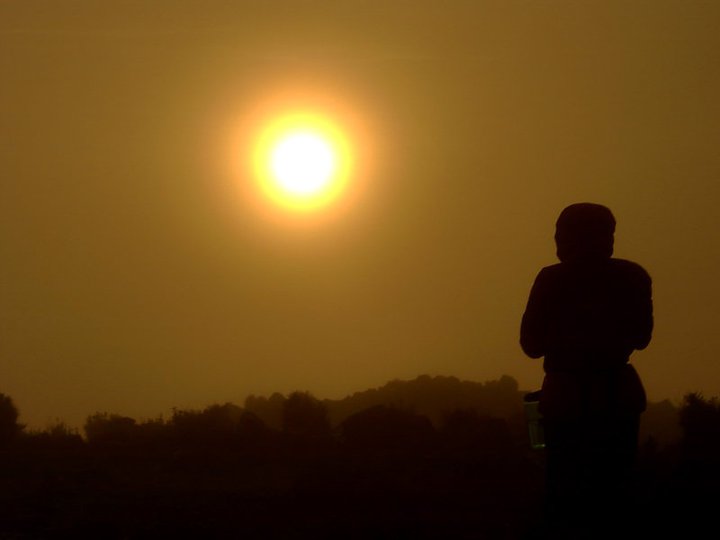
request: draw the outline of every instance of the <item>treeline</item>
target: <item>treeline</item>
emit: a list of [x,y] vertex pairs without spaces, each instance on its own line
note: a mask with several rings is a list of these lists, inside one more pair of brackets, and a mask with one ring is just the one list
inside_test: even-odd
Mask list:
[[[529,449],[518,384],[510,377],[484,383],[471,383],[454,378],[422,376],[412,381],[397,381],[335,401],[319,400],[307,392],[248,398],[243,405],[215,404],[200,410],[174,410],[171,417],[141,420],[110,413],[96,413],[87,418],[82,434],[60,423],[41,431],[23,430],[11,399],[0,394],[0,537],[25,538],[143,538],[148,537],[259,538],[522,538],[541,518],[544,469],[543,453]],[[638,477],[638,512],[657,524],[657,515],[700,521],[704,502],[713,500],[720,473],[720,403],[690,393],[678,409],[668,402],[652,404],[645,414]]]
[[[24,432],[28,436],[56,437],[78,435],[90,442],[139,438],[168,437],[171,431],[175,439],[213,437],[221,433],[245,433],[249,436],[265,431],[294,432],[310,431],[340,434],[342,424],[351,416],[375,407],[383,407],[425,417],[437,430],[445,424],[448,414],[456,411],[503,420],[514,433],[522,437],[525,427],[522,398],[525,393],[519,389],[517,381],[509,376],[486,382],[463,381],[455,377],[422,375],[411,381],[394,380],[380,387],[358,392],[339,400],[319,400],[307,392],[295,392],[287,396],[275,392],[270,397],[249,395],[241,406],[231,403],[211,405],[201,410],[174,409],[169,419],[161,417],[139,420],[115,413],[99,412],[88,417],[81,432],[76,432],[60,421],[42,431]],[[641,441],[665,445],[678,441],[681,435],[678,409],[669,400],[650,404],[643,416]],[[18,413],[9,397],[0,394],[0,444],[23,432],[23,427],[17,423]]]

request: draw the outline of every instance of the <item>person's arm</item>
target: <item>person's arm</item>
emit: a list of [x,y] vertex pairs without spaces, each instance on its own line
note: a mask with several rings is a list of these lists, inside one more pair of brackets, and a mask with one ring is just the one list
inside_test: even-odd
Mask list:
[[638,280],[635,313],[633,343],[634,349],[641,350],[647,347],[651,339],[654,322],[653,317],[652,288],[652,284],[650,276],[643,270]]
[[520,343],[523,350],[530,358],[539,358],[545,355],[547,347],[547,321],[546,304],[547,290],[546,275],[543,270],[538,274],[532,287],[524,314],[522,318],[520,333]]

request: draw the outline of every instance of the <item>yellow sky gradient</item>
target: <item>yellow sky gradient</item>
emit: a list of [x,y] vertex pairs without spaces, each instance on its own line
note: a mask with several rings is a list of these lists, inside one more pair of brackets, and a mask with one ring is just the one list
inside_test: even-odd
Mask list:
[[[589,200],[610,206],[617,218],[616,255],[642,263],[654,279],[656,328],[650,348],[632,357],[652,399],[679,398],[688,390],[720,395],[720,283],[720,151],[720,3],[695,1],[278,1],[198,1],[118,2],[31,0],[0,4],[0,391],[13,397],[26,423],[38,427],[58,417],[78,426],[91,412],[108,411],[140,417],[275,391],[309,390],[320,397],[333,397],[426,372],[482,381],[510,373],[527,389],[540,385],[541,363],[524,357],[518,345],[519,322],[531,283],[540,267],[554,262],[553,225],[562,207]],[[349,129],[357,166],[336,211],[302,220],[270,210],[252,189],[242,156],[274,104],[322,107]]]

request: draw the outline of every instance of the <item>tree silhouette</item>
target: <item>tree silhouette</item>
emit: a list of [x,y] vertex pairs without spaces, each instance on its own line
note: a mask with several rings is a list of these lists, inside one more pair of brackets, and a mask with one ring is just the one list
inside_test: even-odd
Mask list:
[[446,414],[441,431],[442,439],[447,450],[457,459],[470,458],[474,460],[481,459],[486,459],[491,456],[495,457],[507,454],[512,449],[513,441],[507,423],[504,419],[483,416],[471,409],[456,410]]
[[201,411],[174,410],[170,423],[177,434],[186,437],[194,437],[200,439],[226,439],[233,436],[237,430],[238,423],[243,409],[231,403],[210,405]]
[[411,412],[381,405],[378,405],[352,415],[343,422],[341,426],[342,439],[345,447],[355,452],[366,453],[384,453],[419,454],[429,449],[434,441],[435,431],[431,423],[427,417]]
[[23,427],[17,422],[19,414],[18,411],[10,397],[4,394],[0,393],[0,445],[6,444],[14,440],[21,431]]
[[244,409],[255,414],[270,428],[279,430],[282,429],[283,409],[286,399],[282,394],[275,392],[268,398],[261,396],[249,395],[244,402]]
[[321,436],[327,436],[330,432],[330,424],[328,418],[327,410],[324,404],[307,392],[293,392],[283,404],[282,430],[286,433],[296,435],[301,435],[314,437]]
[[108,443],[124,443],[131,440],[137,428],[135,419],[115,414],[101,413],[95,413],[87,418],[84,428],[88,442],[101,444]]
[[680,448],[680,463],[676,472],[671,492],[675,494],[673,510],[676,515],[677,528],[688,536],[706,531],[715,525],[713,521],[716,514],[717,500],[717,487],[720,482],[720,401],[716,398],[705,398],[698,392],[685,395],[679,411],[680,424],[683,432]]
[[679,414],[680,422],[683,432],[683,439],[682,443],[685,460],[701,465],[706,472],[712,471],[716,474],[720,472],[720,403],[717,398],[706,399],[697,393],[691,393],[685,396]]

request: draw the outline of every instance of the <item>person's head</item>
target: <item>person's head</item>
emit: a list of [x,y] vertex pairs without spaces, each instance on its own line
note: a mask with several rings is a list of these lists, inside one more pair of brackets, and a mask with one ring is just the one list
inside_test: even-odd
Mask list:
[[556,223],[556,229],[555,238],[558,258],[563,262],[581,260],[594,260],[612,257],[613,252],[614,236],[616,222],[612,213],[607,207],[592,203],[578,203],[566,207],[561,213]]

